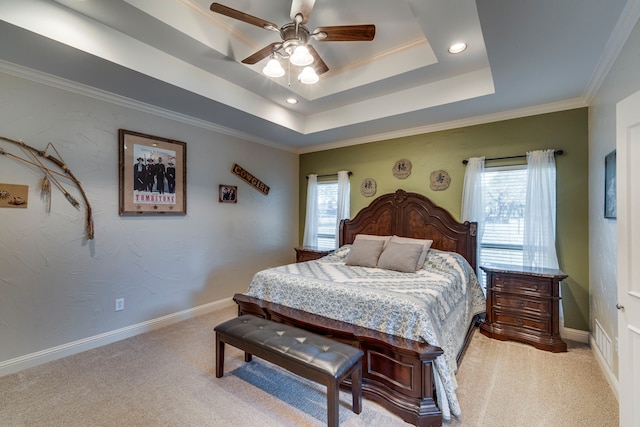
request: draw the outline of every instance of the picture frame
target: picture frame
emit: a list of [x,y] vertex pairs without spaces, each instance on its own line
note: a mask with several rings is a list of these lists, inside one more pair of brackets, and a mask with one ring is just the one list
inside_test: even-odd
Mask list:
[[616,150],[614,150],[605,157],[605,173],[604,200],[605,198],[604,218],[614,219],[617,218],[617,201],[616,178]]
[[237,186],[221,184],[219,187],[219,192],[218,194],[219,198],[219,202],[224,203],[237,203]]
[[[186,175],[187,160],[186,143],[174,140],[123,129],[119,129],[119,215],[124,216],[167,215],[186,215],[187,209],[186,190],[187,186]],[[162,187],[157,186],[160,180]]]

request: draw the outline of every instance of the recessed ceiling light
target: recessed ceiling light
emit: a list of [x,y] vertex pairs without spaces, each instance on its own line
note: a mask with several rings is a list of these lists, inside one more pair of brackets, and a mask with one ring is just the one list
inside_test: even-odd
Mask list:
[[463,42],[456,42],[449,47],[448,52],[452,54],[455,54],[463,52],[467,48],[467,44]]
[[287,98],[286,101],[288,104],[297,104],[298,102],[298,100],[294,98]]

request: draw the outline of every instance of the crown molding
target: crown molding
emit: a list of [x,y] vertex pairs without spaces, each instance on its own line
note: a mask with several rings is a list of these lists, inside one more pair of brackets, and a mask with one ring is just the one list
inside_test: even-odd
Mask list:
[[582,97],[569,100],[502,112],[493,114],[474,117],[453,121],[440,123],[379,134],[371,136],[340,141],[332,143],[305,147],[297,150],[297,154],[303,154],[328,150],[379,141],[399,138],[477,125],[555,112],[585,107],[588,106],[587,98]]
[[167,119],[174,120],[189,125],[252,142],[289,152],[296,152],[290,147],[284,146],[265,139],[258,138],[252,135],[179,113],[102,90],[46,73],[8,62],[0,60],[0,72],[17,77],[22,78],[42,84],[95,99]]
[[626,5],[608,41],[584,95],[590,105],[592,101],[623,48],[627,40],[640,18],[640,0],[628,0]]

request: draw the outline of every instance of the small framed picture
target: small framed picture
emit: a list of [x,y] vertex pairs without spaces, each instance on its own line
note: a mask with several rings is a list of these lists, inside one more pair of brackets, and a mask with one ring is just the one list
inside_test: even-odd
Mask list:
[[223,185],[219,185],[219,202],[226,203],[237,203],[237,186],[226,185],[222,184]]
[[605,211],[604,218],[615,219],[617,216],[617,205],[616,182],[616,151],[614,150],[605,157]]

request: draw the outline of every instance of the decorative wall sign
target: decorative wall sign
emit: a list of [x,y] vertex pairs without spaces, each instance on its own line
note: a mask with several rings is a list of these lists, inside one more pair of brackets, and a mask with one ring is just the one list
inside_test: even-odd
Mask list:
[[8,184],[0,183],[0,207],[17,208],[27,208],[28,202],[28,186],[24,185]]
[[186,215],[186,143],[150,135],[119,129],[119,215]]
[[399,179],[404,179],[408,177],[411,173],[412,167],[412,162],[406,159],[402,159],[397,161],[393,167],[392,171],[394,176]]
[[442,170],[436,170],[431,173],[430,178],[430,188],[435,191],[441,191],[445,190],[449,187],[451,180],[450,176],[446,171]]
[[371,178],[366,178],[362,181],[360,189],[362,195],[366,197],[371,197],[375,195],[377,190],[377,184],[375,180]]
[[226,185],[222,184],[223,185],[219,185],[219,202],[226,203],[237,203],[237,186]]
[[253,187],[264,194],[268,195],[270,188],[265,184],[257,178],[244,169],[238,165],[234,164],[231,171],[236,175],[245,181]]

